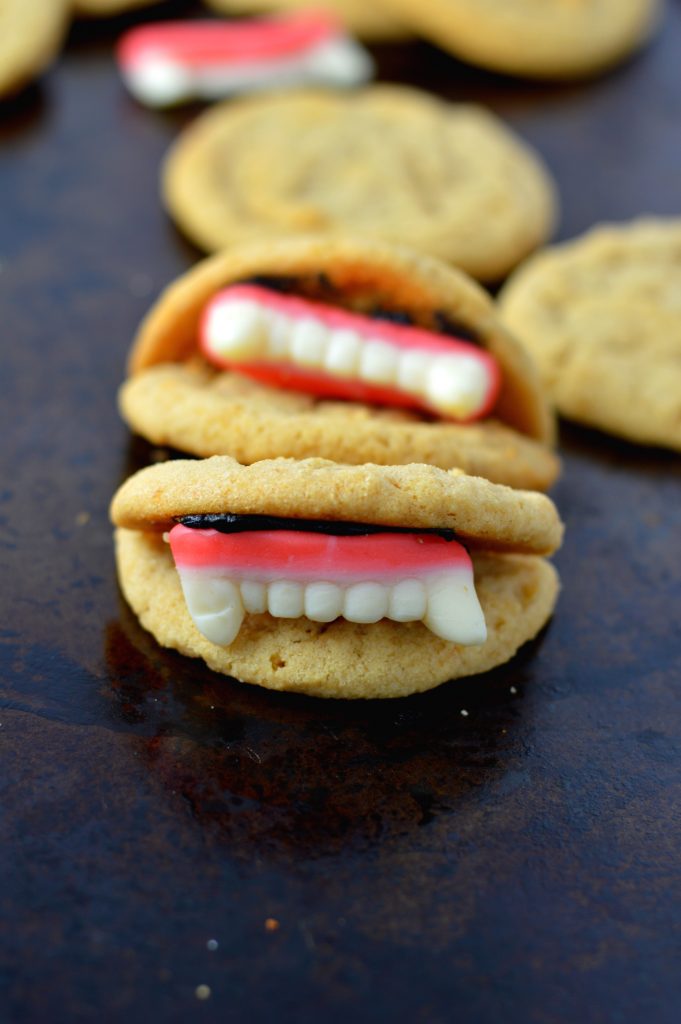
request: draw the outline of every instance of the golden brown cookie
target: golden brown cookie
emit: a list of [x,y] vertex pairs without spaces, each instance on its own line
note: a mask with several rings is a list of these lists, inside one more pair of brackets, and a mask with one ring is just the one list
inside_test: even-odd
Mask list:
[[301,7],[327,8],[340,17],[343,23],[350,32],[362,38],[373,41],[397,39],[407,35],[407,29],[399,23],[397,19],[372,2],[368,3],[363,0],[325,0],[311,5],[308,0],[203,0],[207,6],[218,13],[241,15],[283,13]]
[[20,89],[44,70],[56,56],[66,31],[70,9],[69,0],[0,0],[0,97],[12,94]]
[[[550,552],[560,543],[562,528],[553,504],[545,496],[520,492],[429,467],[348,467],[317,460],[278,460],[245,468],[224,457],[198,462],[179,461],[149,467],[125,483],[112,504],[119,577],[124,594],[143,625],[163,645],[203,659],[210,668],[256,685],[326,697],[396,697],[426,690],[449,679],[483,672],[508,660],[522,644],[536,635],[551,615],[559,589],[555,570],[537,554],[501,554],[487,548]],[[235,639],[226,646],[212,642],[198,629],[187,607],[170,551],[160,531],[171,525],[173,517],[210,508],[226,512],[282,515],[286,517],[342,520],[419,527],[434,523],[467,532],[467,544],[475,547],[473,558],[476,591],[486,622],[486,640],[467,646],[440,639],[422,621],[398,622],[385,618],[370,624],[337,619],[321,623],[304,618],[275,618],[267,612],[246,615]]]
[[555,189],[540,159],[489,112],[477,107],[451,104],[411,88],[379,84],[350,94],[310,89],[248,98],[215,106],[196,119],[181,135],[166,160],[163,176],[163,194],[170,213],[191,239],[209,252],[256,237],[275,237],[297,232],[314,232],[325,236],[344,231],[405,244],[459,266],[473,276],[487,281],[500,278],[549,236],[556,217]]
[[600,226],[581,238],[540,253],[511,279],[500,297],[504,320],[526,344],[535,357],[543,380],[559,411],[567,417],[639,443],[681,448],[681,220],[644,219],[628,224]]
[[[203,261],[169,287],[144,319],[132,349],[129,364],[131,376],[121,391],[121,409],[131,427],[156,444],[167,444],[196,455],[233,454],[246,463],[279,455],[297,457],[320,455],[354,463],[432,463],[448,469],[455,466],[513,486],[547,489],[556,477],[560,465],[549,447],[553,439],[554,421],[544,399],[531,360],[498,322],[491,300],[479,287],[449,266],[389,244],[349,238],[320,239],[314,236],[239,246]],[[199,321],[208,301],[226,285],[255,278],[287,279],[295,293],[357,311],[379,308],[406,314],[414,324],[435,330],[442,318],[457,325],[497,358],[502,372],[502,390],[492,418],[467,426],[417,414],[381,409],[358,402],[329,402],[266,386],[230,372],[213,369],[197,352]]]
[[660,8],[659,0],[380,0],[383,6],[406,24],[456,56],[491,69],[524,76],[547,78],[564,78],[591,74],[619,61],[648,38],[658,19]]

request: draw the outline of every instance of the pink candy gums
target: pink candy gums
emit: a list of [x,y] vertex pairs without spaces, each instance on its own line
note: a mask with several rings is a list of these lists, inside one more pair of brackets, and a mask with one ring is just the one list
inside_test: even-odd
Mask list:
[[306,532],[280,530],[243,532],[224,534],[212,529],[191,529],[179,524],[170,531],[169,540],[176,567],[181,570],[202,571],[219,571],[238,578],[270,580],[278,578],[350,582],[371,579],[377,582],[446,573],[458,570],[472,574],[472,565],[469,554],[461,544],[430,534],[404,534],[390,533],[361,536],[337,536]]
[[296,11],[278,16],[248,20],[167,22],[143,26],[130,31],[121,38],[117,51],[120,72],[127,86],[140,102],[153,107],[163,107],[194,99],[214,100],[239,92],[294,86],[316,82],[349,87],[368,80],[373,73],[373,63],[367,52],[344,32],[340,24],[328,11]]
[[340,23],[330,13],[319,11],[308,11],[284,17],[224,22],[220,21],[168,22],[146,25],[131,30],[122,37],[117,50],[118,61],[125,67],[140,64],[151,57],[164,59],[188,67],[222,67],[225,63],[240,64],[294,55],[341,32]]
[[[379,404],[425,409],[464,423],[483,418],[491,412],[497,400],[501,386],[501,372],[495,359],[485,350],[471,343],[441,335],[421,328],[397,324],[295,296],[282,294],[257,285],[244,284],[231,286],[217,294],[205,309],[201,325],[199,344],[206,359],[219,367],[236,370],[273,386],[293,389],[325,397],[337,397]],[[324,369],[308,368],[280,356],[268,355],[258,359],[230,358],[229,351],[220,351],[220,321],[229,321],[229,303],[253,303],[266,313],[295,324],[315,322],[330,332],[352,332],[366,342],[383,342],[390,346],[395,358],[408,353],[426,354],[439,360],[438,367],[449,357],[458,357],[475,369],[481,384],[476,382],[476,392],[471,406],[465,413],[453,412],[440,406],[428,393],[416,394],[397,384],[376,384],[361,378],[360,370],[356,375],[338,375]]]

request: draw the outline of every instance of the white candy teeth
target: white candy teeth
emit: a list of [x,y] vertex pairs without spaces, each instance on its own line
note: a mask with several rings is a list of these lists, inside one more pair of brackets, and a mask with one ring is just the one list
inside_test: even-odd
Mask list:
[[304,600],[304,615],[312,621],[321,622],[330,622],[342,615],[344,603],[344,595],[342,589],[335,584],[323,582],[317,582],[306,585]]
[[235,300],[219,305],[211,312],[208,325],[208,344],[215,353],[228,359],[243,360],[257,359],[266,353],[268,346],[268,319],[257,303],[249,301]]
[[345,591],[343,613],[344,618],[351,622],[362,623],[374,623],[386,616],[388,609],[388,588],[378,583],[367,582],[352,585]]
[[261,614],[267,611],[267,587],[265,583],[254,581],[241,581],[240,587],[243,604],[246,612],[250,614]]
[[432,362],[432,356],[426,352],[407,350],[400,354],[397,371],[397,384],[404,391],[414,394],[420,394],[425,391],[428,372]]
[[290,319],[284,315],[274,312],[270,312],[267,323],[268,337],[267,355],[275,359],[280,359],[284,360],[290,357],[292,329],[293,325]]
[[291,354],[296,363],[305,367],[319,367],[324,363],[328,342],[328,329],[320,322],[310,318],[303,318],[295,324],[291,341]]
[[303,616],[304,606],[304,594],[305,588],[303,584],[292,581],[277,581],[269,584],[267,597],[268,611],[273,616],[283,618],[297,618]]
[[421,581],[414,579],[407,579],[400,582],[391,588],[389,593],[388,616],[392,620],[400,622],[418,621],[424,618],[427,608],[427,598],[425,585]]
[[364,381],[375,384],[394,384],[396,379],[399,355],[395,347],[382,341],[373,340],[366,343],[361,350],[359,374]]
[[362,344],[359,334],[349,329],[339,329],[330,331],[324,367],[326,371],[333,375],[343,377],[354,377],[357,372]]
[[451,574],[429,580],[426,587],[427,593],[427,610],[423,621],[432,632],[443,639],[462,645],[481,645],[488,637],[483,613],[474,588],[473,581],[458,574]]
[[431,405],[453,416],[462,417],[470,415],[479,407],[484,395],[487,382],[484,368],[474,359],[466,356],[445,356],[432,362],[427,374],[425,396]]
[[199,631],[211,642],[220,646],[226,646],[232,643],[238,634],[244,618],[244,608],[238,586],[230,579],[218,577],[207,577],[203,574],[197,575],[186,574],[181,577],[182,587],[189,612]]

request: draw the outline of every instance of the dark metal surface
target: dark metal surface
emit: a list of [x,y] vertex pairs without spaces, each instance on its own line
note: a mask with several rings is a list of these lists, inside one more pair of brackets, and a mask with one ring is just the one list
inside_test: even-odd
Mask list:
[[[670,1022],[678,1020],[681,985],[680,887],[681,475],[677,456],[642,450],[575,427],[563,429],[565,473],[554,493],[569,528],[558,562],[565,586],[556,618],[538,641],[492,675],[399,702],[343,704],[271,694],[231,682],[156,646],[125,608],[116,590],[107,513],[108,499],[124,475],[151,457],[146,445],[130,441],[113,405],[131,333],[156,291],[196,257],[164,217],[157,199],[158,162],[186,115],[145,112],[123,93],[110,59],[114,28],[79,28],[49,78],[3,109],[0,117],[2,470],[0,481],[2,834],[0,1018],[3,1022],[104,1021],[365,1022]],[[423,45],[382,51],[383,76],[489,102],[545,153],[563,194],[562,236],[578,233],[596,220],[651,211],[678,215],[681,197],[681,12],[676,5],[654,47],[607,78],[566,88],[521,84],[466,69]]]

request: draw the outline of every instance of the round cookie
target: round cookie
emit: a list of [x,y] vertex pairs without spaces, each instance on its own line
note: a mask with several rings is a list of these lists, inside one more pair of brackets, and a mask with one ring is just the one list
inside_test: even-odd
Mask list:
[[659,0],[382,0],[382,4],[412,28],[456,56],[491,69],[518,75],[543,78],[567,78],[591,74],[617,62],[647,39],[657,22],[660,11]]
[[[403,696],[431,688],[447,680],[484,672],[508,660],[522,644],[536,635],[553,611],[559,584],[554,569],[537,554],[499,554],[488,548],[551,552],[560,542],[562,528],[553,504],[542,495],[522,493],[430,467],[346,467],[318,460],[278,460],[245,468],[226,457],[196,462],[173,462],[148,467],[125,483],[112,503],[119,577],[124,595],[144,626],[163,645],[204,660],[210,668],[249,683],[323,697],[366,698]],[[235,640],[228,646],[214,645],[199,632],[186,607],[177,571],[160,531],[172,523],[172,517],[208,507],[233,511],[237,508],[304,517],[312,511],[316,517],[423,527],[424,523],[455,524],[468,532],[467,544],[472,545],[476,590],[486,619],[488,636],[483,644],[466,647],[439,639],[420,622],[398,623],[387,619],[368,625],[337,619],[330,623],[274,618],[268,614],[247,615]]]
[[70,9],[70,0],[0,0],[0,97],[12,94],[20,89],[44,70],[56,56],[66,31]]
[[380,84],[348,94],[310,89],[274,95],[251,97],[215,106],[198,117],[178,138],[164,164],[163,195],[170,213],[191,239],[208,252],[257,237],[275,237],[296,232],[314,232],[325,236],[343,230],[404,244],[459,266],[473,276],[487,281],[500,278],[549,236],[555,219],[556,204],[554,187],[540,159],[487,110],[469,105],[454,105],[414,89]]
[[533,352],[545,384],[559,411],[567,417],[642,444],[659,445],[681,450],[681,220],[642,219],[629,224],[600,226],[578,239],[542,252],[517,271],[500,297],[503,318]]
[[231,15],[253,15],[283,13],[301,7],[327,8],[339,17],[350,32],[364,39],[374,41],[397,39],[407,35],[407,30],[393,17],[382,9],[377,10],[375,5],[364,0],[325,0],[311,5],[308,0],[204,0],[205,5],[219,13]]
[[[498,322],[492,301],[475,283],[445,264],[389,244],[341,237],[325,240],[312,236],[235,247],[201,262],[171,285],[161,296],[142,323],[129,358],[130,377],[120,392],[122,414],[131,427],[154,443],[165,444],[197,455],[230,454],[248,463],[278,455],[300,458],[315,455],[353,463],[432,463],[448,469],[455,466],[513,486],[547,489],[557,476],[559,463],[549,448],[554,436],[554,420],[543,396],[534,367],[524,351]],[[492,419],[463,425],[409,412],[378,408],[357,402],[326,401],[265,386],[239,374],[213,369],[198,354],[197,339],[202,312],[212,296],[230,283],[272,276],[290,281],[297,293],[347,308],[395,310],[407,315],[414,324],[435,330],[442,317],[478,340],[498,360],[502,373],[502,389]]]

